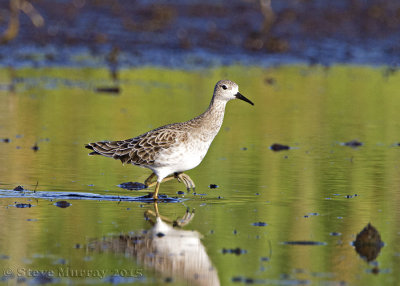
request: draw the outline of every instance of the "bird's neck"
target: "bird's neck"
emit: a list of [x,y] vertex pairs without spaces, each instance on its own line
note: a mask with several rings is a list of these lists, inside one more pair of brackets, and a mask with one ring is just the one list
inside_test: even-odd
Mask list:
[[213,98],[208,108],[204,113],[199,116],[199,119],[205,123],[201,125],[203,126],[208,126],[209,130],[212,130],[213,134],[213,137],[217,134],[223,122],[225,109],[226,105],[227,102],[223,100],[217,100]]

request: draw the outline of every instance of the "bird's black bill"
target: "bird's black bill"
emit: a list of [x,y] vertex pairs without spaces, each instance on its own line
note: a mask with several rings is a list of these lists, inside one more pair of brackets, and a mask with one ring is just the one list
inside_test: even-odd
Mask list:
[[252,105],[253,105],[255,104],[240,93],[239,92],[235,95],[237,99],[240,99],[251,104]]

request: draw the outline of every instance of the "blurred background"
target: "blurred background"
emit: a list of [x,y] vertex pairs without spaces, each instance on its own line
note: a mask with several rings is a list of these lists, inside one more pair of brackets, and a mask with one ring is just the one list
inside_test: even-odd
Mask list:
[[400,2],[387,0],[278,0],[242,0],[222,1],[218,0],[188,1],[70,0],[0,0],[0,64],[13,66],[28,65],[81,65],[118,64],[122,66],[155,65],[174,67],[191,67],[238,63],[267,65],[294,61],[325,65],[340,62],[396,65],[400,57]]

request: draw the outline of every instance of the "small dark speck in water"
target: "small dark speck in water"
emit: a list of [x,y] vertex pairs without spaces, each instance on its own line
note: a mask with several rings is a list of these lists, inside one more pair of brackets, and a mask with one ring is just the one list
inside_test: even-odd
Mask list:
[[214,234],[214,230],[210,230],[210,234]]
[[35,145],[30,148],[35,152],[37,152],[39,149],[39,147],[36,142]]
[[265,81],[265,83],[269,85],[273,85],[276,84],[276,79],[271,77],[267,77],[264,81]]
[[172,283],[173,281],[172,277],[169,277],[165,278],[165,283]]
[[222,199],[224,197],[218,196],[218,199]]
[[333,236],[340,236],[343,235],[339,232],[331,232],[330,235]]
[[268,257],[261,257],[260,259],[261,261],[266,262],[270,261],[270,258]]
[[119,94],[120,92],[121,91],[119,87],[99,87],[95,89],[96,92],[101,93],[102,93]]
[[42,284],[53,283],[54,278],[50,275],[52,275],[51,272],[47,273],[48,272],[39,272],[37,276],[35,276],[33,285],[34,284]]
[[4,254],[0,254],[0,259],[5,260],[10,258],[10,257]]
[[227,249],[223,248],[222,251],[223,254],[234,254],[239,255],[247,253],[247,251],[242,249],[238,247],[234,249]]
[[78,243],[74,245],[76,246],[75,247],[76,249],[80,249],[81,247],[82,246]]
[[244,282],[246,283],[244,284],[253,284],[255,282],[254,279],[250,278],[246,278]]
[[19,203],[15,204],[15,207],[18,208],[31,208],[32,206],[32,205],[28,203],[29,204],[22,203]]
[[267,223],[263,222],[255,222],[251,225],[256,226],[267,226]]
[[270,148],[271,150],[276,151],[289,150],[290,148],[289,146],[280,144],[279,143],[275,143],[271,145]]
[[310,246],[315,245],[326,245],[326,243],[325,242],[311,241],[286,241],[284,242],[283,243],[283,244],[290,245],[312,245]]
[[70,203],[66,201],[57,201],[54,205],[61,208],[66,208],[72,205],[70,204],[72,203]]
[[246,147],[242,147],[241,150],[245,151],[249,148]]
[[10,139],[8,138],[3,138],[5,139],[0,140],[5,143],[9,143],[10,141]]
[[350,198],[357,197],[357,194],[353,194],[355,195],[346,195],[346,198]]
[[19,185],[19,186],[16,187],[12,190],[17,191],[19,191],[20,192],[24,190],[24,188],[23,187]]
[[214,184],[210,184],[209,187],[210,189],[214,189],[220,187],[218,185]]
[[122,183],[117,186],[119,187],[128,190],[142,190],[147,188],[148,187],[144,184],[139,182],[125,182],[127,183]]
[[182,191],[178,191],[177,194],[182,195],[185,193]]
[[255,193],[255,195],[258,195],[256,196],[261,195],[259,193]]
[[232,282],[236,282],[236,283],[244,281],[243,280],[243,278],[239,276],[235,277],[233,277],[232,280]]
[[356,140],[352,140],[347,142],[342,143],[342,145],[347,146],[354,148],[362,146],[364,144],[361,142]]
[[233,230],[233,234],[237,235],[235,234],[237,234],[237,230],[235,230],[237,229]]
[[319,216],[319,213],[315,213],[317,212],[313,213],[310,213],[307,215],[312,216]]
[[158,237],[162,237],[166,235],[165,234],[161,232],[159,232],[155,235]]

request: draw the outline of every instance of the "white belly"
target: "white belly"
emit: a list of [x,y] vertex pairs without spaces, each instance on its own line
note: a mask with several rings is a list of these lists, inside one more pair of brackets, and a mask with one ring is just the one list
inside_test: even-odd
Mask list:
[[158,175],[164,176],[177,172],[183,172],[194,168],[199,165],[205,156],[211,143],[208,144],[204,142],[191,142],[191,144],[182,144],[174,146],[165,150],[160,153],[155,162],[153,171]]

